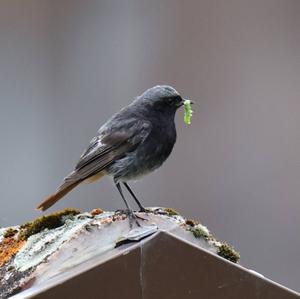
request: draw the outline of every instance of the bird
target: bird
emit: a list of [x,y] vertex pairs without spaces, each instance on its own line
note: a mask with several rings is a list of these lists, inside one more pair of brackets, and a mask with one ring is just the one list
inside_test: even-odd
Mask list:
[[129,216],[133,218],[133,213],[126,200],[123,192],[122,185],[126,188],[137,204],[141,212],[147,211],[140,202],[128,184],[129,181],[135,181],[158,168],[164,163],[171,153],[177,138],[175,123],[175,116],[177,109],[184,104],[184,100],[181,96],[173,87],[166,85],[157,85],[147,90],[139,96],[134,99],[132,103],[125,107],[115,114],[99,128],[97,135],[90,142],[87,148],[82,154],[73,171],[65,177],[62,183],[55,192],[46,198],[43,202],[38,205],[37,209],[44,211],[48,209],[72,190],[82,183],[93,183],[105,176],[111,176],[125,204]]

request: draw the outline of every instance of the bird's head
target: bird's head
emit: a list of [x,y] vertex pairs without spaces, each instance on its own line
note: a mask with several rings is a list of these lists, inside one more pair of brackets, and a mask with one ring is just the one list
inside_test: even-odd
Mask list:
[[173,87],[165,85],[157,85],[147,90],[139,97],[139,101],[142,101],[142,103],[147,105],[156,110],[163,112],[169,111],[175,113],[177,109],[183,105],[184,101],[184,100],[180,95]]

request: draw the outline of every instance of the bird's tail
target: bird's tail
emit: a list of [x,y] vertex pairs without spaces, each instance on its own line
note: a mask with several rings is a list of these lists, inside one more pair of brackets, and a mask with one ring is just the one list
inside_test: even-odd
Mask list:
[[44,211],[51,207],[53,205],[59,200],[72,190],[79,184],[83,181],[82,180],[78,180],[70,184],[71,183],[66,183],[62,184],[57,191],[53,194],[47,197],[37,208],[38,209],[42,211]]

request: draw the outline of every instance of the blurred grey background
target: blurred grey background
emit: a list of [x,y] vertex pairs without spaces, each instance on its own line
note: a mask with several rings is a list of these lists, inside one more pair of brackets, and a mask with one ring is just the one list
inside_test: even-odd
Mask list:
[[[155,84],[171,84],[184,96],[197,101],[191,127],[184,125],[182,110],[177,115],[178,141],[171,156],[161,169],[132,186],[146,206],[164,206],[176,208],[185,216],[201,220],[221,239],[233,244],[241,253],[241,263],[289,287],[299,290],[300,276],[300,91],[300,0],[165,1],[59,0],[1,0],[0,5],[0,183],[1,206],[0,226],[7,226],[23,222],[40,215],[34,208],[46,196],[53,192],[66,174],[71,171],[79,156],[102,123],[112,114],[130,102],[132,98]],[[96,184],[80,186],[51,210],[72,206],[88,211],[96,207],[110,210],[124,207],[109,177]]]

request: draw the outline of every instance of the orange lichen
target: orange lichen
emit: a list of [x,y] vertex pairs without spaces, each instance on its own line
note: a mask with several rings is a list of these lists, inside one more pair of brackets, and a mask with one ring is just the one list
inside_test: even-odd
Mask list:
[[22,240],[17,240],[13,238],[5,238],[0,244],[0,266],[1,266],[11,258],[12,256],[16,254],[23,245],[26,242]]
[[96,208],[94,209],[89,213],[93,216],[95,216],[103,213],[104,211],[103,210],[99,208]]

